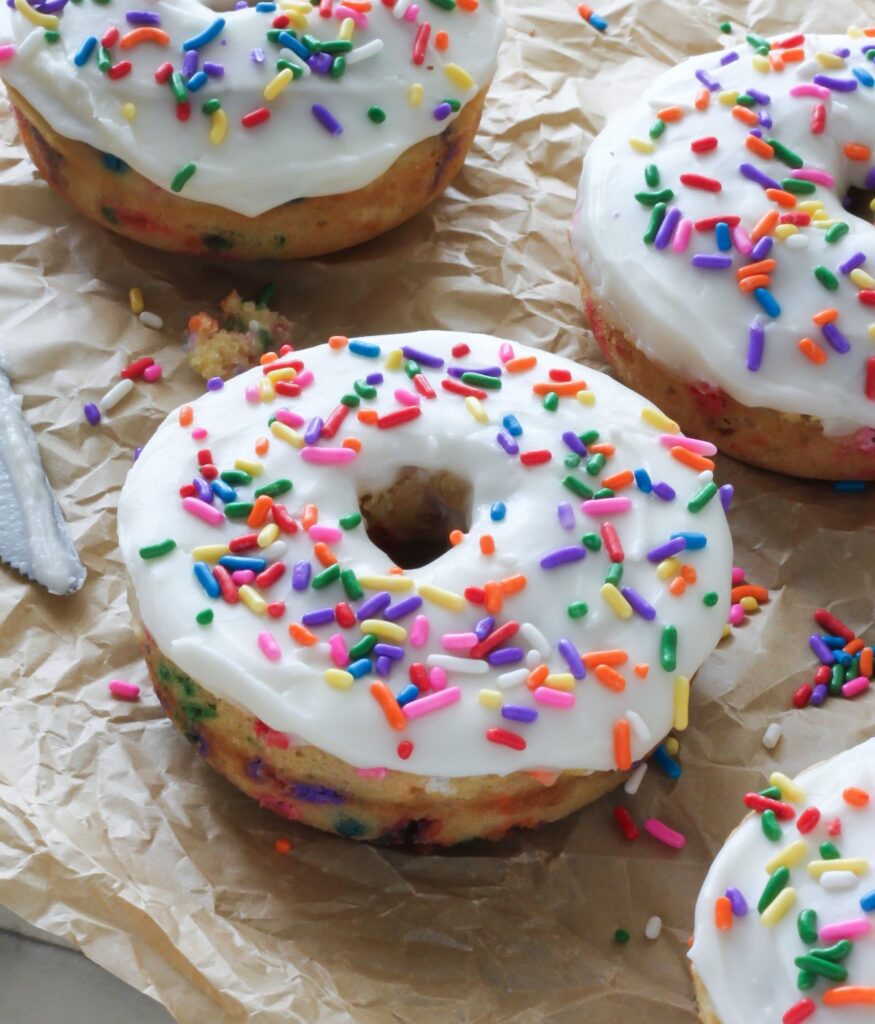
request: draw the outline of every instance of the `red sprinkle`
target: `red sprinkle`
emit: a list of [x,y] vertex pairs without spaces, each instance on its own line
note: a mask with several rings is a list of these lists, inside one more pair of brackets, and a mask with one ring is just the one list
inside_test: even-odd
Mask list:
[[431,27],[430,23],[426,21],[421,24],[418,29],[414,41],[412,55],[412,60],[415,65],[419,66],[423,64],[428,41],[431,31]]
[[156,69],[154,76],[156,83],[163,84],[170,78],[173,72],[173,66],[171,62],[165,62]]
[[214,465],[210,464],[206,464],[200,467],[200,473],[202,477],[208,481],[215,480],[219,474],[219,469]]
[[223,599],[230,604],[235,604],[239,602],[239,596],[237,587],[232,580],[230,575],[225,567],[220,565],[215,565],[212,570],[213,575],[219,585]]
[[502,643],[509,639],[517,633],[520,627],[518,622],[508,621],[489,634],[471,649],[469,653],[471,658],[477,659],[482,658]]
[[715,179],[697,174],[686,173],[680,176],[681,183],[689,187],[716,193],[722,191],[722,184]]
[[483,588],[471,586],[467,588],[463,591],[463,595],[467,601],[473,604],[482,605],[485,601],[485,592]]
[[189,120],[191,111],[190,104],[187,100],[176,105],[176,116],[179,121],[186,122]]
[[814,619],[827,633],[842,638],[847,644],[855,638],[855,634],[849,628],[830,612],[824,609],[817,609],[814,614]]
[[824,685],[829,683],[831,679],[831,672],[829,666],[825,665],[820,665],[815,673],[814,680],[815,685]]
[[421,408],[418,406],[409,406],[395,410],[377,419],[376,426],[380,429],[390,429],[418,418],[421,414]]
[[189,497],[197,495],[197,491],[193,484],[188,484],[180,486],[179,493],[180,497]]
[[821,814],[818,808],[812,806],[805,809],[800,815],[796,823],[796,827],[800,833],[806,834],[812,831],[817,825],[820,820]]
[[277,581],[284,575],[286,568],[285,563],[279,561],[274,563],[257,575],[256,574],[255,581],[256,585],[262,588],[267,588]]
[[413,378],[413,383],[416,389],[421,395],[427,399],[432,399],[436,398],[436,394],[428,381],[422,373],[418,373]]
[[347,415],[349,411],[349,407],[339,403],[332,411],[325,420],[321,433],[322,438],[332,439],[336,434]]
[[278,29],[286,28],[290,24],[290,20],[288,16],[284,14],[280,14],[275,17],[272,22],[272,27]]
[[108,77],[112,80],[117,80],[125,77],[132,71],[132,63],[128,60],[123,60],[112,66],[108,71]]
[[274,383],[274,388],[277,393],[285,397],[298,397],[301,393],[301,387],[293,381],[283,380],[279,380]]
[[875,289],[864,289],[858,292],[858,298],[861,303],[867,305],[875,305]]
[[826,122],[826,109],[823,103],[818,103],[813,106],[811,116],[810,129],[812,134],[817,135],[822,134],[825,128]]
[[268,120],[271,116],[270,110],[266,107],[260,107],[244,115],[241,119],[242,126],[246,128],[252,128]]
[[711,151],[717,148],[718,144],[718,138],[711,136],[709,137],[704,137],[691,141],[691,150],[698,153]]
[[743,797],[744,804],[748,807],[758,812],[763,812],[771,809],[779,820],[792,820],[796,815],[794,808],[790,805],[781,801],[762,796],[754,792],[749,792]]
[[278,526],[281,531],[287,534],[294,534],[298,531],[298,526],[284,505],[274,503],[271,510],[274,523]]
[[458,395],[466,397],[475,397],[481,400],[487,398],[487,392],[481,389],[467,385],[452,378],[448,378],[441,381],[441,386],[445,390]]
[[119,38],[120,33],[118,28],[112,25],[104,34],[101,40],[101,45],[106,48],[109,49],[115,45]]
[[806,997],[795,1004],[785,1012],[782,1018],[782,1024],[799,1024],[812,1016],[816,1009],[816,1004],[812,999]]
[[140,377],[146,368],[154,364],[154,359],[150,357],[146,356],[135,361],[121,370],[120,377],[124,379],[135,379]]
[[865,392],[867,397],[871,400],[875,400],[875,356],[871,356],[867,361],[866,370],[866,375]]
[[730,228],[735,227],[740,223],[740,216],[736,215],[726,215],[724,216],[717,216],[701,219],[695,222],[694,226],[697,231],[704,232],[709,232],[714,230],[719,223],[726,223]]
[[777,42],[773,43],[773,48],[788,49],[796,48],[804,43],[806,35],[799,33]]
[[299,372],[304,370],[304,363],[299,360],[286,360],[284,359],[266,363],[262,367],[262,373],[266,375],[277,370],[289,369],[293,369]]
[[569,370],[565,369],[558,369],[554,368],[549,370],[549,376],[550,380],[558,382],[567,382],[571,380],[571,374]]
[[451,352],[454,358],[460,358],[469,354],[470,354],[470,347],[465,343],[459,343],[452,347]]
[[630,841],[636,840],[639,836],[639,830],[635,824],[629,811],[621,805],[617,805],[613,809],[614,818],[621,832],[626,839]]
[[351,628],[355,624],[356,618],[355,613],[348,603],[344,602],[339,602],[335,607],[335,617],[339,626],[345,629]]
[[793,706],[798,709],[802,709],[808,705],[813,692],[813,687],[808,684],[802,684],[794,694],[792,700]]
[[398,756],[403,760],[407,760],[411,755],[414,749],[413,744],[410,740],[403,740],[398,744],[397,751]]
[[199,465],[201,466],[215,463],[210,449],[199,449],[197,456],[197,460]]
[[840,836],[842,832],[842,824],[840,818],[835,818],[826,823],[825,827],[828,835],[832,837]]
[[228,546],[231,552],[236,553],[243,552],[254,549],[258,546],[258,534],[251,533],[233,538],[228,542]]
[[518,734],[499,728],[491,728],[486,731],[486,736],[487,740],[493,743],[506,746],[516,750],[524,750],[526,747],[526,742],[524,738]]
[[526,466],[539,465],[551,461],[552,457],[552,453],[546,449],[540,449],[521,453],[520,458],[520,462]]
[[268,604],[266,610],[269,615],[274,618],[280,618],[285,613],[286,607],[285,602],[281,601],[276,601]]
[[612,562],[617,563],[623,562],[624,558],[624,552],[616,530],[611,523],[606,522],[602,524],[600,532],[607,552]]
[[429,688],[428,670],[424,663],[412,663],[409,668],[409,677],[412,683],[422,692]]

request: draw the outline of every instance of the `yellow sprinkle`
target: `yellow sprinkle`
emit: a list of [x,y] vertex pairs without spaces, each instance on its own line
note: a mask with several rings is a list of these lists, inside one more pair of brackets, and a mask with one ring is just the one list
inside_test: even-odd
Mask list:
[[297,371],[292,367],[285,368],[269,371],[266,375],[271,382],[275,382],[279,380],[294,380],[297,375]]
[[762,73],[769,73],[771,70],[771,65],[767,57],[762,55],[754,55],[751,62],[754,69]]
[[260,548],[267,548],[276,540],[279,534],[279,528],[276,523],[268,523],[262,528],[257,537],[257,543]]
[[796,890],[791,887],[787,887],[782,891],[760,916],[760,920],[763,925],[770,927],[774,925],[783,918],[796,901]]
[[664,581],[671,579],[679,573],[681,566],[681,562],[676,557],[672,557],[663,560],[657,565],[656,573],[659,580]]
[[421,105],[424,95],[424,88],[419,82],[411,85],[408,91],[408,100],[410,105],[415,108],[419,107]]
[[601,588],[601,596],[618,617],[622,619],[627,619],[631,617],[633,612],[632,607],[626,599],[614,585],[606,582]]
[[239,588],[238,592],[240,600],[254,613],[260,615],[264,614],[267,607],[267,603],[256,590],[247,584],[243,584]]
[[344,18],[341,23],[338,35],[338,38],[343,41],[352,41],[355,28],[355,23],[352,18]]
[[861,27],[853,25],[848,28],[847,33],[849,37],[857,39],[861,38],[863,33]]
[[673,728],[678,731],[682,731],[687,728],[689,720],[689,708],[690,682],[688,677],[680,675],[675,677],[674,692]]
[[338,668],[325,669],[324,676],[325,681],[335,688],[342,689],[346,689],[353,685],[354,677],[350,673]]
[[475,80],[468,72],[458,65],[454,63],[447,63],[444,68],[445,75],[451,82],[459,88],[465,90],[471,89],[475,84]]
[[808,865],[808,871],[814,878],[820,878],[824,873],[835,871],[849,871],[857,875],[865,875],[869,869],[869,860],[862,858],[842,858],[830,860],[813,860]]
[[871,339],[875,341],[875,323],[873,323],[868,326],[867,331]]
[[122,105],[121,110],[122,115],[126,120],[131,121],[135,119],[137,111],[134,103],[130,102],[127,102]]
[[854,284],[863,289],[870,289],[875,288],[875,279],[861,268],[855,268],[849,275]]
[[58,16],[48,14],[41,14],[33,8],[24,0],[15,0],[15,8],[20,13],[29,21],[33,24],[46,29],[57,29],[59,22]]
[[738,98],[740,94],[738,90],[723,90],[717,95],[718,102],[722,105],[730,107],[736,105]]
[[869,206],[870,210],[871,210],[875,211],[875,199],[874,197],[871,201],[870,199]]
[[263,96],[266,101],[273,101],[281,94],[293,79],[293,73],[290,68],[284,68],[266,85],[263,91]]
[[211,116],[211,123],[209,135],[209,140],[211,144],[218,145],[223,142],[227,131],[227,115],[223,109],[216,109]]
[[467,396],[464,401],[464,405],[469,414],[479,423],[484,424],[489,422],[488,414],[479,399],[473,396]]
[[798,226],[791,224],[779,224],[773,229],[773,233],[778,239],[783,240],[798,232]]
[[[294,11],[290,9],[285,13],[288,13],[292,27],[296,29],[301,29],[305,30],[309,28],[309,23],[308,19],[304,13]],[[312,11],[312,8],[308,9]]]
[[142,291],[139,287],[130,288],[129,295],[130,308],[133,314],[138,316],[144,309],[144,299]]
[[582,390],[577,392],[577,399],[579,403],[588,406],[596,405],[596,396],[594,392],[587,390]]
[[404,359],[403,353],[401,349],[394,349],[389,352],[386,358],[384,366],[388,370],[393,370],[398,369],[402,366]]
[[828,213],[822,209],[815,212],[812,216],[812,220],[822,226],[832,225],[835,221],[830,219]]
[[305,444],[304,436],[286,424],[282,423],[278,420],[274,420],[270,426],[272,433],[278,438],[297,448],[303,448]]
[[641,412],[641,418],[650,425],[663,432],[670,433],[680,433],[680,428],[678,424],[656,408],[650,407],[644,407]]
[[769,776],[769,785],[779,787],[783,800],[793,803],[803,803],[806,798],[804,790],[786,775],[780,772],[776,771]]
[[503,702],[503,698],[501,692],[497,690],[480,689],[478,696],[478,701],[483,706],[492,709],[496,709],[500,708]]
[[771,875],[780,867],[792,868],[801,862],[809,852],[809,847],[804,840],[798,839],[774,855],[765,865],[766,872]]
[[399,575],[367,575],[358,577],[359,584],[366,589],[385,590],[392,592],[406,592],[412,590],[415,582],[412,577]]
[[461,611],[465,606],[465,600],[463,596],[442,588],[437,587],[429,584],[420,584],[418,588],[418,593],[426,600],[452,611]]
[[264,468],[262,463],[243,459],[237,459],[234,464],[235,468],[245,472],[253,476],[260,476],[263,472]]
[[397,643],[403,643],[407,637],[407,630],[402,626],[396,623],[378,619],[366,619],[360,624],[361,632],[365,634],[371,634],[386,640]]
[[276,397],[276,393],[273,383],[265,377],[260,380],[258,385],[260,401],[263,402],[270,402]]
[[652,142],[638,138],[633,137],[628,140],[631,148],[637,152],[643,154],[650,154],[655,151],[655,147]]
[[557,673],[553,674],[549,674],[545,677],[543,685],[556,689],[564,691],[570,691],[576,688],[576,681],[571,673]]
[[742,598],[739,602],[745,612],[751,613],[757,611],[759,608],[759,602],[752,596],[749,595]]
[[816,59],[822,67],[830,69],[842,69],[845,64],[844,59],[834,54],[821,51],[815,54]]
[[230,553],[230,549],[227,545],[219,544],[213,545],[206,545],[195,547],[191,552],[191,556],[195,561],[216,562],[222,557]]
[[669,737],[664,741],[663,745],[667,753],[671,756],[676,756],[680,750],[680,745],[678,741],[675,737]]
[[811,215],[823,209],[823,202],[819,200],[806,200],[797,204],[797,208],[800,212],[804,212]]
[[731,635],[732,629],[728,623],[724,625],[721,635],[721,640],[726,638]]

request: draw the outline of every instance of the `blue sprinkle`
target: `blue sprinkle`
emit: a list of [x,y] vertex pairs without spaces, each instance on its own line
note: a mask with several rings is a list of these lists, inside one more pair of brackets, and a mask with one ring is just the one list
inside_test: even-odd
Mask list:
[[128,165],[118,157],[108,153],[101,153],[101,160],[104,166],[109,170],[118,173],[123,173],[128,169]]
[[348,350],[353,353],[368,358],[377,358],[381,355],[381,350],[379,346],[375,344],[366,342],[359,340],[351,340],[348,345]]
[[363,823],[353,818],[345,818],[338,819],[335,825],[335,831],[339,834],[347,838],[355,838],[364,835],[367,831],[367,826]]
[[588,21],[591,26],[596,29],[603,32],[607,30],[608,26],[608,22],[601,16],[593,12],[589,17]]
[[490,511],[490,516],[493,522],[497,522],[502,521],[506,515],[506,506],[504,502],[496,502],[492,504]]
[[825,645],[830,648],[836,650],[840,650],[845,646],[846,642],[843,638],[830,635],[821,635],[820,638]]
[[687,550],[697,550],[706,547],[707,543],[707,538],[704,534],[692,532],[679,532],[671,534],[671,539],[682,537],[686,539],[687,543]]
[[260,574],[267,566],[267,561],[263,558],[238,556],[232,555],[224,555],[219,559],[219,563],[230,572],[250,570]]
[[848,480],[846,481],[838,481],[834,483],[834,489],[839,492],[847,492],[856,493],[863,492],[866,486],[865,481]]
[[863,911],[868,912],[875,910],[875,889],[860,898],[860,906]]
[[644,468],[640,468],[634,471],[635,482],[639,490],[643,493],[647,494],[651,493],[653,487],[651,479],[648,472]]
[[74,64],[78,67],[83,67],[88,60],[95,48],[98,41],[96,36],[89,36],[84,41],[77,52],[74,57]]
[[303,783],[295,783],[292,788],[293,795],[298,799],[307,802],[322,804],[328,803],[339,804],[346,802],[342,794],[328,787]]
[[507,414],[502,421],[503,426],[508,433],[515,437],[522,435],[523,430],[519,422],[515,416],[511,414]]
[[765,288],[758,288],[754,290],[754,296],[767,314],[775,318],[781,315],[781,308],[777,301],[770,291]]
[[191,92],[196,92],[206,84],[208,80],[207,74],[202,69],[196,72],[187,80],[186,85],[187,89]]
[[308,61],[311,55],[310,51],[297,38],[287,31],[282,31],[278,37],[278,41],[281,46],[291,49],[294,53],[304,61]]
[[183,52],[191,50],[197,49],[209,43],[221,33],[225,26],[225,19],[220,17],[216,19],[213,23],[197,36],[183,42],[182,47]]
[[866,69],[859,67],[853,67],[851,70],[853,74],[864,87],[872,87],[875,83],[875,79]]
[[220,479],[217,479],[211,482],[210,486],[214,494],[224,503],[235,502],[238,498],[237,491]]
[[360,678],[373,670],[371,658],[362,658],[349,664],[346,670],[355,678]]
[[671,779],[676,779],[680,777],[681,773],[681,769],[680,765],[666,750],[664,745],[660,744],[653,753],[652,759],[663,773]]
[[415,684],[411,683],[406,686],[401,691],[396,697],[397,703],[402,707],[419,697],[419,689]]
[[716,225],[715,232],[717,246],[720,251],[725,252],[731,250],[732,246],[731,232],[728,223],[721,222]]
[[208,596],[212,598],[218,598],[221,593],[221,589],[217,581],[210,570],[209,566],[203,562],[196,562],[193,568],[194,574]]
[[255,5],[255,10],[260,13],[270,13],[275,12],[277,8],[275,3],[269,2],[260,2]]

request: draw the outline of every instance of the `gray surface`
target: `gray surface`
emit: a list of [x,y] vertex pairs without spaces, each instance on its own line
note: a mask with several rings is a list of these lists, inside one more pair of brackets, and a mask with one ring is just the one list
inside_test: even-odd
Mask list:
[[0,908],[0,1023],[5,1024],[120,1024],[134,1021],[138,1024],[172,1024],[172,1018],[157,1003],[126,985],[72,949],[28,925],[5,909]]

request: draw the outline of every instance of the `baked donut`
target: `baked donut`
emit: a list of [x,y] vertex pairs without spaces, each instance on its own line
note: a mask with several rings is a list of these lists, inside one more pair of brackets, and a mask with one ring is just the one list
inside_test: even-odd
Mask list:
[[673,422],[617,382],[558,356],[484,336],[432,331],[330,342],[254,368],[168,417],[132,467],[119,502],[119,532],[134,612],[153,682],[171,717],[211,764],[259,802],[290,818],[358,839],[405,838],[444,845],[557,819],[611,788],[671,730],[686,727],[689,680],[721,637],[729,609],[731,546],[724,510],[732,489],[712,482],[711,445],[683,437]]
[[875,740],[870,740],[805,771],[794,781],[777,774],[765,796],[750,792],[744,802],[755,809],[730,836],[708,873],[697,902],[694,941],[690,953],[702,1021],[706,1024],[799,1024],[810,1017],[819,1024],[856,1024],[871,1020],[875,996],[875,945],[872,934],[875,896],[871,871],[875,839]]
[[85,214],[114,231],[159,249],[251,259],[307,257],[335,251],[373,238],[414,215],[447,187],[462,165],[477,128],[503,29],[493,0],[289,0],[240,5],[220,15],[199,0],[82,2],[10,0],[14,42],[0,47],[0,71],[8,86],[25,146],[47,182]]
[[586,154],[571,235],[589,322],[606,358],[625,382],[657,403],[670,408],[684,430],[713,441],[724,452],[755,465],[800,476],[831,479],[875,479],[875,239],[866,202],[875,192],[875,35],[857,30],[846,35],[796,35],[770,42],[752,35],[736,49],[692,58],[657,78],[632,109],[612,118]]

